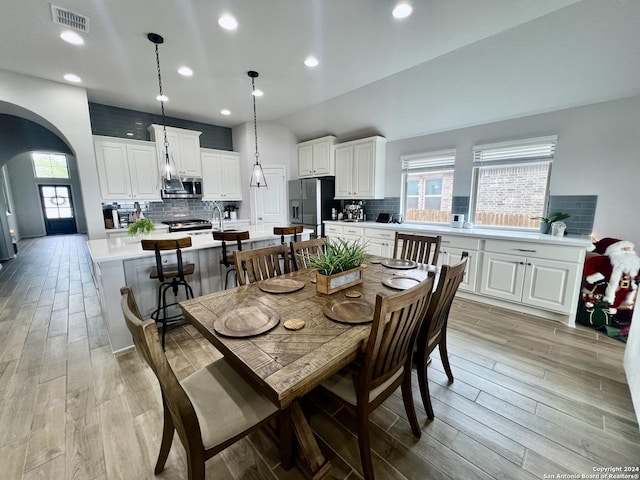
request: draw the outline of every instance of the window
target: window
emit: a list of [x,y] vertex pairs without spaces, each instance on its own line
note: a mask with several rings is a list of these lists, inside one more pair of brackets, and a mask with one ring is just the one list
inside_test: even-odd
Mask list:
[[474,191],[472,208],[475,225],[523,228],[537,228],[540,220],[531,220],[532,217],[544,216],[548,198],[548,188],[552,161],[553,161],[557,136],[552,136],[487,145],[481,145],[473,147],[474,163]]
[[403,199],[403,208],[405,220],[415,222],[449,223],[451,215],[455,154],[455,149],[404,156],[401,157],[404,172],[403,177],[404,194]]
[[58,154],[37,152],[32,152],[31,156],[33,161],[35,176],[37,178],[55,178],[68,179],[69,175],[66,156],[62,154]]

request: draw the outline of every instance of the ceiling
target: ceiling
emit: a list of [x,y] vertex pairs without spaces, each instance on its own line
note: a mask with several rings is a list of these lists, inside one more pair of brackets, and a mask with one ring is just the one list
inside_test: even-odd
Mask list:
[[[230,127],[252,120],[251,83],[245,72],[256,69],[260,74],[255,85],[266,94],[257,100],[258,120],[282,122],[302,141],[328,132],[344,138],[369,131],[396,139],[640,94],[640,1],[628,0],[412,0],[414,15],[399,22],[389,14],[396,0],[135,0],[54,0],[54,4],[91,18],[84,46],[72,46],[58,38],[64,27],[53,23],[50,4],[41,0],[4,2],[0,25],[5,41],[0,43],[0,68],[64,83],[63,74],[71,72],[80,76],[92,102],[159,114],[158,88],[154,48],[145,35],[152,31],[165,37],[160,54],[167,115]],[[235,32],[224,31],[216,22],[221,13],[232,13],[240,25]],[[303,60],[312,53],[321,63],[312,70],[304,65]],[[196,72],[189,78],[181,77],[176,70],[186,64]],[[221,108],[232,110],[229,116],[220,115]]]

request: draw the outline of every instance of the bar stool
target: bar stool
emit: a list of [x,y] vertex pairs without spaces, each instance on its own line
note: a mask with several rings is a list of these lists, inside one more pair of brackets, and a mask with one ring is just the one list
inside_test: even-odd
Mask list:
[[[219,262],[226,267],[225,280],[225,291],[228,286],[228,275],[236,270],[235,265],[234,252],[231,252],[230,256],[227,255],[227,247],[226,242],[237,242],[237,250],[242,252],[242,240],[248,240],[250,236],[248,231],[213,231],[213,236],[214,240],[222,241],[222,258]],[[236,287],[237,285],[237,279],[236,281]]]
[[281,243],[285,243],[284,235],[293,235],[293,241],[296,242],[298,241],[298,234],[302,234],[304,226],[300,225],[295,226],[279,227],[273,227],[273,234],[281,236]]
[[[184,263],[181,249],[192,246],[191,236],[177,239],[160,239],[156,240],[146,239],[141,241],[142,249],[155,251],[156,266],[151,270],[149,278],[158,280],[160,284],[158,288],[157,307],[151,314],[152,319],[162,324],[162,347],[165,348],[165,338],[168,322],[176,322],[183,319],[182,313],[167,316],[167,308],[178,304],[177,299],[179,287],[183,285],[187,300],[194,297],[193,290],[184,277],[194,274],[195,265],[191,263]],[[163,264],[161,251],[175,250],[176,264]],[[175,299],[174,303],[167,304],[166,294],[170,288],[173,292]]]

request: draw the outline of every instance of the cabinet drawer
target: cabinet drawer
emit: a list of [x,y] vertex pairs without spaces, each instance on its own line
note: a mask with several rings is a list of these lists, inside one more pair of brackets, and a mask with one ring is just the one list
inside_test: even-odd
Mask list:
[[329,224],[325,224],[325,234],[341,234],[342,232],[342,227],[337,225]]
[[353,236],[362,236],[363,234],[363,228],[359,227],[343,226],[342,229],[342,233],[346,235]]
[[372,238],[379,239],[395,241],[395,231],[391,230],[375,229],[368,228],[364,230],[366,238]]
[[480,239],[475,238],[452,236],[442,236],[441,243],[441,248],[447,248],[449,247],[462,249],[467,250],[479,250]]
[[529,242],[522,242],[499,240],[485,240],[485,251],[515,255],[519,255],[532,258],[543,258],[578,263],[582,261],[582,251],[580,248],[558,245],[552,245]]

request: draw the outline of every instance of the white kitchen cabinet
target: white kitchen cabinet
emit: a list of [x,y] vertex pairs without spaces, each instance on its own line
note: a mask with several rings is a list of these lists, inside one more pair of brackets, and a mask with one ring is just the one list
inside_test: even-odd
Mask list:
[[206,149],[202,149],[201,157],[202,169],[203,195],[202,200],[225,201],[242,201],[242,196],[240,161],[239,154],[235,152],[223,151]]
[[452,236],[441,236],[441,245],[437,265],[452,265],[457,263],[461,260],[462,254],[465,250],[468,254],[467,264],[463,280],[459,287],[460,290],[471,292],[476,292],[476,284],[478,265],[480,242],[477,238],[472,238]]
[[[482,265],[482,274],[479,290],[481,294],[569,315],[574,312],[580,278],[581,266],[577,261],[562,261],[559,257],[571,260],[570,249],[564,250],[560,247],[514,244],[517,242],[493,241],[487,240],[485,250]],[[521,255],[494,252],[508,243],[512,244],[509,250],[503,248],[502,252],[521,251]],[[538,258],[544,255],[551,258]]]
[[384,183],[386,138],[376,136],[364,139],[338,144],[335,148],[335,170],[336,180],[335,199],[379,199],[384,198]]
[[349,241],[355,241],[362,242],[362,237],[364,233],[364,228],[352,226],[347,223],[345,225],[341,225],[325,224],[325,235],[328,239],[333,240],[341,239]]
[[95,136],[94,143],[102,200],[132,200],[157,201],[161,200],[158,186],[158,169],[155,144],[132,140],[121,140],[116,138]]
[[366,228],[364,231],[364,237],[367,242],[367,253],[374,255],[391,258],[393,255],[393,250],[395,238],[395,232],[391,230],[376,229]]
[[[200,142],[199,138],[202,132],[171,127],[166,127],[169,154],[175,163],[179,175],[184,178],[198,178],[202,177]],[[165,161],[164,130],[162,125],[153,124],[148,127],[152,140],[155,141],[157,150],[157,161],[160,166],[164,165]]]
[[326,176],[331,176],[335,175],[334,145],[336,136],[327,136],[321,138],[299,143],[298,146],[298,170],[300,178]]

